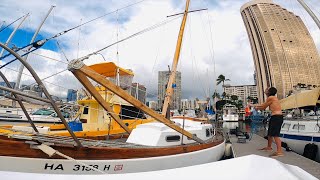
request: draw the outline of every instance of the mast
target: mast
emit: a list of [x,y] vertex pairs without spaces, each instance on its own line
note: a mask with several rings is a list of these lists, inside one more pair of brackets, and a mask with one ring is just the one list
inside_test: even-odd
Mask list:
[[303,7],[308,13],[310,15],[317,25],[320,30],[320,22],[318,18],[316,16],[312,11],[303,0],[297,0]]
[[180,52],[183,38],[184,30],[187,18],[190,1],[191,0],[187,0],[182,22],[181,24],[177,42],[175,51],[174,58],[172,66],[172,70],[168,81],[166,93],[162,109],[162,114],[164,117],[167,113],[169,106],[170,103],[171,105],[171,99],[173,95],[173,90],[172,85],[175,80],[178,62],[180,56]]
[[[30,42],[30,44],[33,43],[41,28],[47,18],[55,6],[51,6],[51,7],[43,20],[37,29],[32,38]],[[15,89],[19,89],[21,78],[24,67],[21,63],[21,66],[20,66],[17,78],[16,83]],[[28,55],[28,54],[23,58],[26,62],[27,61]],[[27,51],[28,51],[32,48],[31,45]],[[0,58],[2,56],[1,54]]]
[[[15,28],[12,33],[11,33],[9,37],[5,43],[4,45],[8,45],[12,39],[14,35],[19,28],[29,15],[29,12],[28,15],[27,13],[17,27],[15,27]],[[0,53],[0,57],[2,57],[3,53],[4,53],[5,49],[3,48]]]

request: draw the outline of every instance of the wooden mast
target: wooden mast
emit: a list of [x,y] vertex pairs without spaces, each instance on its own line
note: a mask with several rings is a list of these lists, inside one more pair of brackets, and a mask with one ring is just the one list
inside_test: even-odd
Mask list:
[[171,74],[170,74],[167,86],[167,88],[163,105],[162,110],[162,115],[165,116],[169,107],[169,104],[171,104],[171,99],[173,94],[173,90],[172,85],[175,80],[178,62],[180,55],[181,47],[183,38],[184,30],[187,18],[190,1],[191,0],[187,0],[183,18],[180,28],[180,29],[177,41],[176,48],[174,56],[174,61],[173,59]]
[[[78,59],[71,61],[68,66],[68,68],[82,83],[86,81],[87,81],[85,76],[87,76],[93,80],[97,82],[109,90],[125,100],[130,103],[134,106],[140,109],[152,117],[156,120],[163,123],[169,127],[186,136],[200,143],[204,143],[204,141],[187,131],[174,124],[175,123],[171,121],[154,111],[138,100],[133,97],[124,90],[114,84],[109,80],[105,78],[106,77],[100,74],[99,74],[89,67],[84,64],[81,60],[82,59]],[[96,90],[91,88],[92,89],[87,89],[92,95],[96,94],[97,98],[99,95],[102,99],[101,95],[96,93]],[[119,118],[119,124],[123,123]],[[85,87],[87,86],[86,84]]]

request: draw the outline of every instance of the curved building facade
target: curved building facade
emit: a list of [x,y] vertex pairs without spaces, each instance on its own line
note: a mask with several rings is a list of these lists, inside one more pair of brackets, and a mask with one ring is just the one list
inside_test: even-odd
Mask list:
[[264,92],[263,94],[265,88],[272,86],[276,87],[279,90],[277,94],[280,99],[284,98],[288,95],[295,85],[299,83],[309,85],[320,85],[320,58],[314,42],[309,32],[299,16],[298,16],[276,4],[271,0],[254,0],[244,4],[241,8],[241,14],[250,40],[256,73],[256,78],[258,90],[259,103],[266,99]]

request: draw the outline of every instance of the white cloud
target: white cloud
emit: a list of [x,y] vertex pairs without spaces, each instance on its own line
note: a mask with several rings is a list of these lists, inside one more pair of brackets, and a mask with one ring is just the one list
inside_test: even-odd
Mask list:
[[[193,98],[197,97],[204,98],[206,89],[210,87],[212,93],[215,86],[215,75],[223,74],[230,79],[232,85],[253,84],[253,73],[254,69],[250,46],[246,31],[240,13],[240,7],[248,0],[236,0],[214,1],[202,0],[204,1],[191,1],[190,10],[209,7],[208,11],[190,13],[185,33],[184,41],[178,68],[182,72],[183,98]],[[164,1],[148,0],[136,5],[105,17],[81,27],[81,34],[78,29],[70,32],[58,38],[69,60],[85,55],[150,26],[167,19],[167,15],[183,12],[185,1]],[[107,49],[101,53],[109,61],[119,62],[122,67],[132,69],[135,73],[135,80],[145,85],[151,96],[157,94],[157,72],[161,70],[168,70],[167,65],[171,66],[181,19],[181,17],[165,25]],[[26,26],[34,31],[49,8],[53,3],[57,6],[41,31],[48,37],[74,26],[137,1],[106,1],[92,0],[76,1],[48,0],[39,1],[31,0],[25,2],[4,0],[0,7],[0,17],[4,17],[7,22],[13,21],[19,15],[31,11],[31,16]],[[33,55],[29,58],[31,63],[42,78],[66,69],[66,64],[46,59]],[[69,88],[76,88],[81,87],[69,71],[47,80],[53,83]],[[305,18],[316,43],[320,48],[319,31],[307,14],[302,14]],[[55,52],[41,49],[37,53],[65,61],[61,52]],[[103,61],[101,55],[95,55],[84,62],[91,64]],[[275,1],[289,9],[298,6],[283,0]],[[54,88],[48,84],[51,93],[65,94],[61,88]],[[320,7],[318,0],[309,0],[315,3],[316,7]],[[295,14],[299,14],[300,10],[293,9]],[[116,20],[118,16],[122,21],[118,24]],[[118,60],[116,53],[118,48],[119,53]],[[23,80],[29,83],[28,77]],[[17,63],[11,66],[16,68]],[[212,49],[214,53],[214,59],[212,55]],[[214,62],[216,67],[214,72]],[[118,39],[117,33],[119,28]]]

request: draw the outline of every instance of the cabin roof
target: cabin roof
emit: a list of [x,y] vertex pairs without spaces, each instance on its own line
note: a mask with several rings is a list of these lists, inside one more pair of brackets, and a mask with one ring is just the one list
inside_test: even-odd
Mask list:
[[133,76],[135,74],[129,70],[127,70],[116,65],[115,63],[111,62],[104,62],[102,63],[96,64],[89,66],[92,69],[96,72],[107,77],[116,77],[117,68],[119,68],[119,71],[120,75],[129,75]]
[[315,105],[320,102],[318,101],[320,94],[320,88],[314,88],[316,89],[301,91],[300,93],[294,94],[286,98],[280,100],[280,102],[282,110],[288,109],[292,109],[300,107],[311,106],[315,106]]

